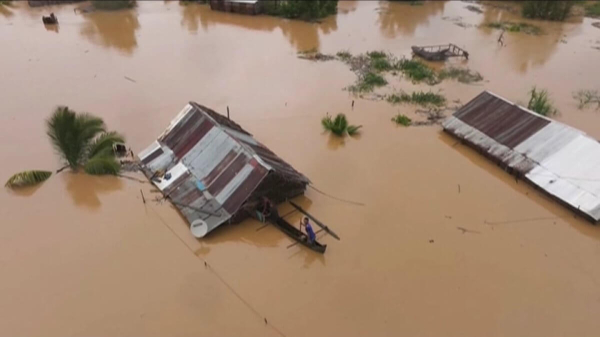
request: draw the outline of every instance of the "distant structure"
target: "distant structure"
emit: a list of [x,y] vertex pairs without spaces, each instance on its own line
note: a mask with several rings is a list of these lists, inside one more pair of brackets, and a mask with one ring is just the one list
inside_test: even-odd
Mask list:
[[87,0],[28,0],[28,5],[31,7],[38,7],[52,5],[65,4],[81,2],[86,1]]
[[145,174],[167,199],[171,201],[190,224],[192,233],[197,237],[202,237],[225,222],[234,223],[245,219],[249,213],[264,196],[277,203],[303,194],[308,184],[309,180],[255,139],[236,123],[212,110],[197,103],[191,101],[175,118],[159,138],[138,155]]
[[444,131],[456,137],[497,163],[510,173],[522,178],[548,194],[587,219],[595,223],[600,220],[600,143],[581,131],[528,110],[488,91],[484,91],[457,111],[443,123]]
[[262,6],[261,1],[257,0],[210,0],[210,6],[212,10],[237,13],[251,15],[256,15],[262,13]]

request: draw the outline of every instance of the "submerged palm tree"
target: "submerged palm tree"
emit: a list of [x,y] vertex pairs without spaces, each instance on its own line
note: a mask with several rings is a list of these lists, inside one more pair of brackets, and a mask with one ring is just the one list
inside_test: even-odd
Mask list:
[[341,113],[334,118],[327,114],[321,121],[322,125],[323,125],[324,129],[331,132],[337,136],[342,137],[347,133],[351,136],[358,134],[359,130],[362,126],[349,125],[346,116]]
[[66,166],[75,171],[83,167],[86,173],[93,174],[117,174],[121,165],[115,160],[113,150],[113,144],[119,142],[124,142],[123,137],[115,132],[107,132],[103,121],[99,118],[86,113],[76,113],[65,106],[61,106],[56,109],[52,115],[47,121],[47,133],[53,146],[64,162]]
[[[115,158],[113,148],[114,143],[124,143],[124,137],[115,132],[107,132],[106,127],[102,119],[86,113],[78,113],[65,106],[58,106],[46,122],[48,135],[54,148],[60,156],[65,166],[57,171],[57,173],[66,168],[76,171],[83,168],[86,173],[96,175],[118,174],[120,170],[120,165]],[[43,182],[51,176],[51,171],[23,171],[12,176],[5,185],[10,188],[15,188],[34,185]]]

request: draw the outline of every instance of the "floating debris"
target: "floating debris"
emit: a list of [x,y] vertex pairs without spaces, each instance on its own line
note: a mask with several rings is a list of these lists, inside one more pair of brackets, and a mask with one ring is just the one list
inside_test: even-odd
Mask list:
[[468,10],[472,12],[479,13],[479,14],[483,13],[483,10],[482,10],[478,7],[471,5],[467,5],[469,6],[464,7]]
[[468,61],[469,53],[461,48],[451,43],[444,45],[422,46],[412,46],[411,48],[414,54],[423,58],[430,61],[444,61],[450,57],[465,57]]

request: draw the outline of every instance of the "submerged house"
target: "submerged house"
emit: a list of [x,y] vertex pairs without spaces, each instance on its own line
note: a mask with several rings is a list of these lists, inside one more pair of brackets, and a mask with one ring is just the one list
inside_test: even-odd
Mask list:
[[261,13],[263,8],[262,7],[261,1],[257,0],[210,0],[210,6],[211,10],[215,10],[219,11],[239,13],[241,14],[256,15]]
[[508,171],[524,179],[584,217],[595,223],[600,220],[600,143],[583,132],[519,106],[488,91],[484,91],[457,111],[443,123],[444,130],[490,158]]
[[173,203],[190,224],[192,233],[197,237],[202,237],[223,223],[234,223],[245,219],[264,195],[277,203],[303,194],[308,184],[309,180],[255,139],[236,123],[212,110],[197,103],[191,101],[175,118],[164,132],[148,147],[138,154],[144,173],[169,201]]

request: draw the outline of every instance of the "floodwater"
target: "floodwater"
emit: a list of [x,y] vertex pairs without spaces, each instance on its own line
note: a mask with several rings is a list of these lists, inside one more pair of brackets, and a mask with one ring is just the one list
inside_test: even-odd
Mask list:
[[[11,336],[455,336],[597,336],[600,328],[600,229],[580,219],[442,133],[438,126],[401,128],[389,121],[399,110],[414,117],[414,107],[357,99],[353,111],[349,94],[341,89],[354,81],[354,75],[340,62],[315,63],[297,59],[296,52],[313,48],[329,54],[344,49],[357,53],[380,49],[409,57],[410,46],[452,42],[470,51],[470,61],[453,60],[481,72],[486,81],[473,86],[447,81],[432,89],[464,103],[486,88],[510,100],[524,102],[532,85],[548,89],[561,114],[556,118],[600,138],[600,111],[577,109],[571,92],[581,89],[599,89],[600,32],[589,18],[562,23],[534,22],[547,32],[539,37],[507,32],[505,48],[497,46],[498,31],[475,27],[485,21],[516,19],[509,11],[485,6],[482,15],[467,10],[463,2],[427,2],[424,6],[354,1],[340,1],[339,13],[319,24],[212,12],[205,6],[156,1],[140,3],[136,9],[110,13],[75,14],[76,4],[29,10],[24,2],[0,9],[1,179],[24,169],[56,169],[60,166],[44,132],[44,120],[58,104],[102,116],[109,126],[123,133],[136,153],[154,140],[189,99],[223,112],[229,106],[233,118],[313,181],[314,186],[330,195],[364,204],[358,205],[338,201],[309,189],[301,203],[339,234],[341,241],[325,236],[320,239],[329,246],[324,257],[297,246],[287,248],[291,241],[277,230],[251,221],[221,228],[203,240],[195,240],[176,211],[167,204],[157,204],[150,185],[124,179],[91,177],[64,171],[32,190],[0,192],[0,335]],[[326,113],[346,112],[351,123],[364,125],[362,136],[338,141],[321,132],[320,119]],[[54,11],[61,24],[53,30],[42,25],[40,17]],[[430,88],[390,78],[391,86],[398,89]],[[148,201],[143,204],[140,189]]]

